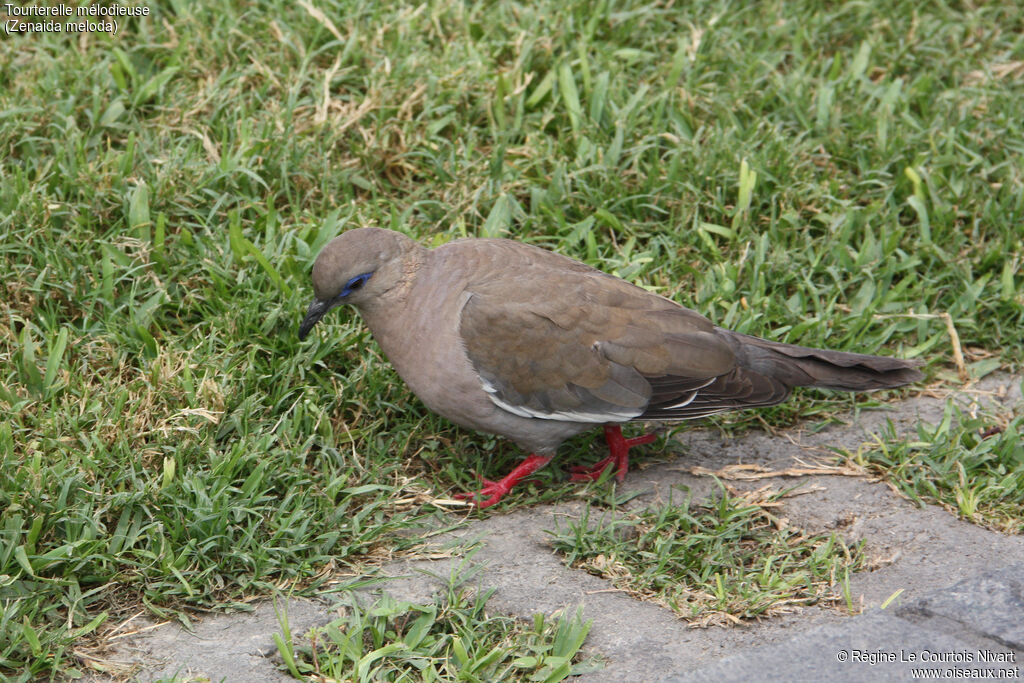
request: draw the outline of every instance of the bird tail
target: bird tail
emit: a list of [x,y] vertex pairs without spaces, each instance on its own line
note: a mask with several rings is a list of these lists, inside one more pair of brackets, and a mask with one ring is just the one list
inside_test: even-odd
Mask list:
[[774,379],[788,387],[804,386],[849,391],[870,391],[901,386],[918,381],[924,376],[916,368],[921,365],[921,361],[812,348],[770,341],[739,333],[727,331],[744,367]]

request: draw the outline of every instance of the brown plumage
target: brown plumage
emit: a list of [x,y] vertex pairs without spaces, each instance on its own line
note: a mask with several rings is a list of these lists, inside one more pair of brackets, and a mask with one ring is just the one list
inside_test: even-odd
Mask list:
[[[429,251],[400,233],[373,228],[348,231],[330,242],[317,258],[313,271],[315,297],[299,330],[302,339],[330,307],[349,302],[357,308],[400,375],[428,407],[460,425],[509,437],[534,454],[507,478],[485,485],[481,507],[495,503],[516,481],[546,463],[564,439],[599,424],[643,420],[689,420],[725,411],[780,403],[796,385],[862,392],[903,385],[920,379],[916,361],[802,347],[764,340],[719,328],[699,314],[672,301],[563,256],[511,240],[464,238]],[[595,478],[607,464],[616,463],[624,477],[629,447],[645,440],[623,440],[617,426],[606,430],[613,456],[577,478]]]

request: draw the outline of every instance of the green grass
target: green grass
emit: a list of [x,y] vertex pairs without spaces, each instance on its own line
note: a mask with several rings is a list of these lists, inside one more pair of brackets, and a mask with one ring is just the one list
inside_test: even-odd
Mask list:
[[490,681],[535,681],[554,683],[589,670],[594,664],[580,661],[580,650],[591,625],[578,613],[572,616],[536,614],[528,624],[511,618],[486,614],[485,607],[491,593],[475,594],[454,580],[445,595],[439,595],[432,604],[419,604],[394,600],[386,595],[371,604],[362,606],[352,597],[342,603],[343,616],[312,630],[297,647],[284,615],[281,615],[282,633],[274,637],[286,668],[297,678],[316,681],[464,681],[484,683]]
[[579,520],[551,531],[553,548],[571,565],[607,579],[630,594],[669,607],[686,620],[698,625],[725,624],[781,613],[799,605],[841,603],[848,574],[866,566],[862,546],[850,547],[836,534],[808,534],[792,526],[781,524],[769,508],[785,495],[782,491],[760,498],[728,495],[723,487],[717,499],[697,506],[687,497],[681,504],[670,501],[656,508],[591,520],[591,508],[586,508]]
[[1005,533],[1024,534],[1024,409],[1018,407],[1015,411],[1002,414],[986,411],[963,411],[950,400],[946,407],[943,418],[937,425],[919,424],[916,441],[897,437],[891,425],[874,444],[867,444],[855,454],[845,453],[844,457],[854,463],[882,476],[915,502],[938,504],[964,519]]
[[[471,469],[493,477],[518,455],[510,444],[454,429],[413,400],[354,316],[335,313],[308,343],[299,344],[294,333],[310,294],[309,267],[320,246],[343,229],[367,225],[399,228],[431,244],[466,235],[508,235],[559,250],[660,292],[741,331],[793,342],[926,358],[931,380],[953,379],[944,313],[952,316],[974,374],[1022,367],[1024,315],[1024,169],[1024,10],[1011,4],[860,2],[821,11],[819,2],[541,2],[364,3],[318,0],[312,13],[296,2],[150,2],[151,17],[124,22],[118,34],[5,36],[0,49],[0,441],[0,674],[14,680],[71,673],[82,667],[70,647],[77,636],[98,637],[138,605],[157,612],[229,604],[289,583],[310,590],[326,567],[359,568],[408,549],[410,530],[446,516],[423,502],[472,484]],[[828,414],[872,399],[802,392],[792,403],[760,413],[772,425]],[[566,462],[584,455],[590,442],[585,437],[565,447]],[[575,490],[562,485],[538,494],[550,498]]]

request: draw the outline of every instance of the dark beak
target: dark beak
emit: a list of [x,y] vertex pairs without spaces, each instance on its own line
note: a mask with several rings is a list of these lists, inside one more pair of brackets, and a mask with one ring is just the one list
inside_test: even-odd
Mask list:
[[310,331],[329,309],[331,305],[326,301],[322,301],[318,299],[314,299],[309,306],[305,317],[299,327],[298,336],[300,340],[304,340],[308,335]]

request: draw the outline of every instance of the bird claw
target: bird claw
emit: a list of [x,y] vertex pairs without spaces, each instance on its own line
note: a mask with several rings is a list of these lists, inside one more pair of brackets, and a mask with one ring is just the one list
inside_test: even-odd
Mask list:
[[571,473],[570,481],[575,482],[589,482],[596,481],[604,474],[605,470],[614,465],[618,465],[617,477],[621,482],[625,476],[625,469],[615,456],[608,456],[592,467],[580,466],[574,466],[569,468]]
[[477,477],[484,486],[479,491],[473,492],[454,493],[453,498],[460,500],[467,500],[478,508],[482,509],[495,504],[501,500],[501,498],[511,490],[511,486],[505,486],[500,482],[496,482],[477,475]]
[[480,509],[486,508],[499,502],[518,482],[542,467],[550,461],[551,456],[540,456],[532,454],[525,459],[505,477],[498,481],[491,481],[479,475],[476,476],[484,486],[479,492],[466,492],[454,494],[454,498],[461,500],[468,500]]
[[610,455],[590,468],[582,466],[575,466],[569,469],[572,473],[570,480],[574,482],[589,482],[598,480],[609,467],[616,467],[615,477],[619,482],[623,482],[628,469],[629,449],[635,446],[653,442],[657,438],[657,434],[652,433],[630,438],[622,437],[621,428],[617,425],[605,425],[605,437],[609,447]]

